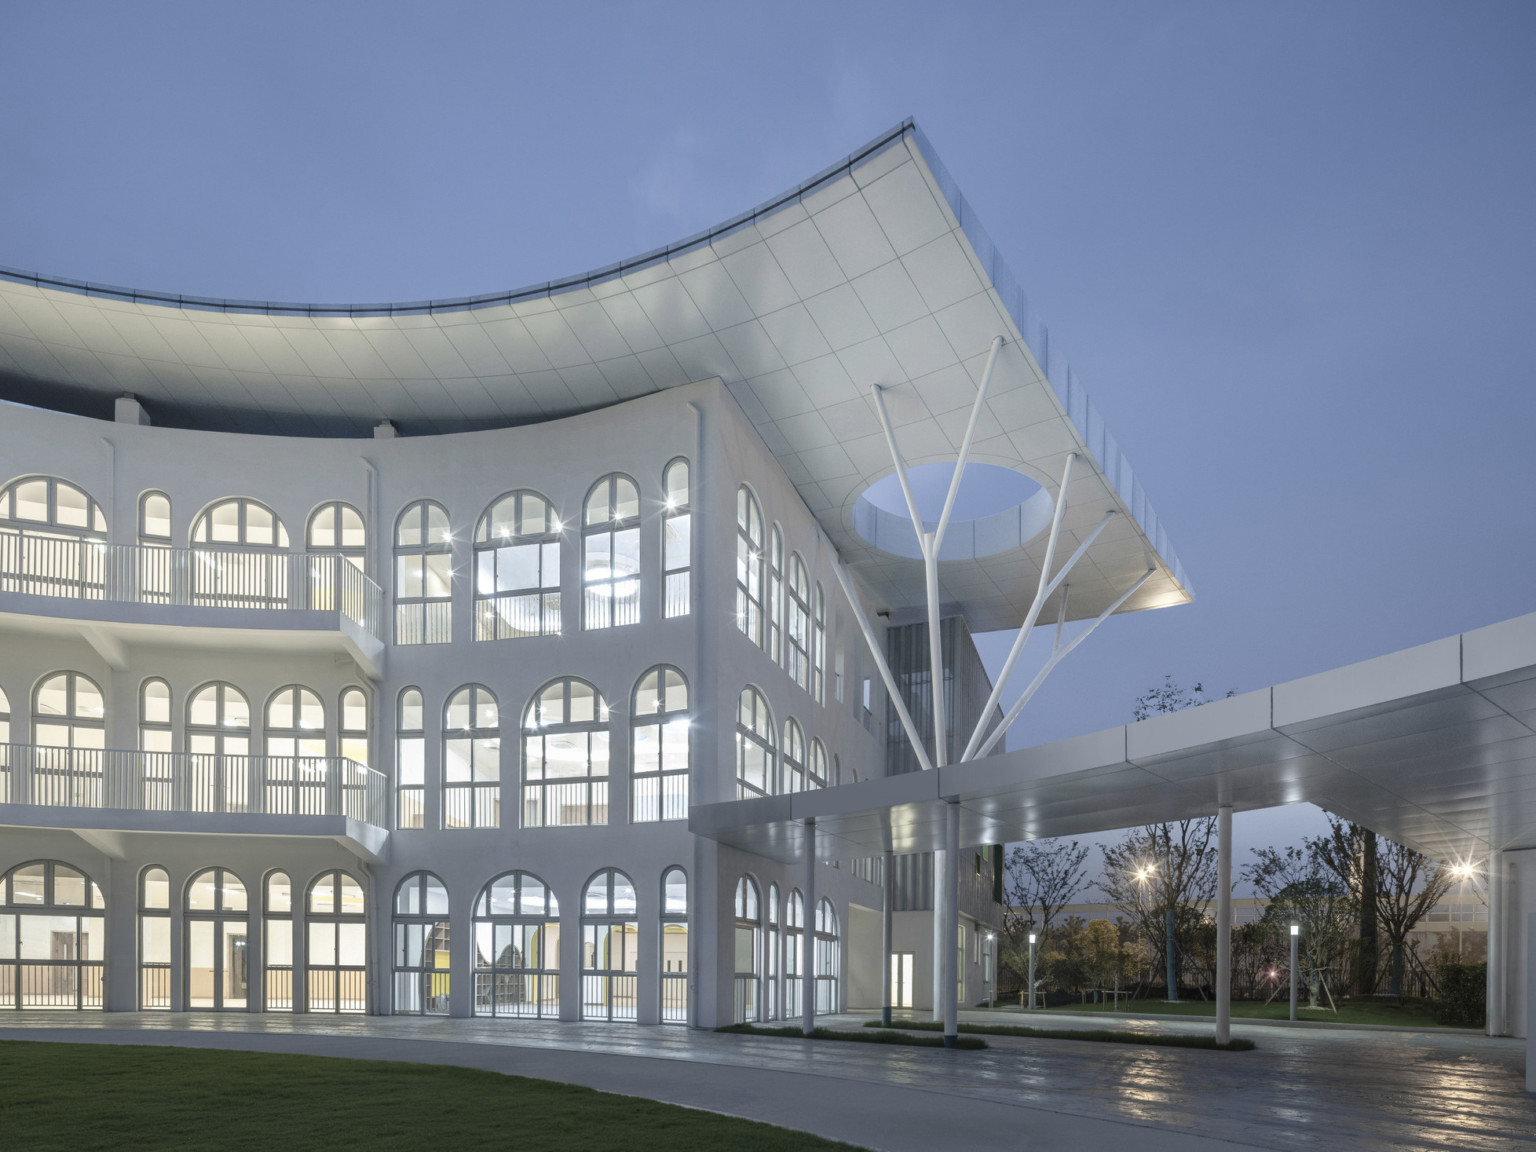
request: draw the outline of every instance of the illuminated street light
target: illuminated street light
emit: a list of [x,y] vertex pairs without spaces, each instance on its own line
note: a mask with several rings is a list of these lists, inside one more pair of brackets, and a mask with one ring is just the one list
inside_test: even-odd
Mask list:
[[1293,922],[1290,926],[1290,1007],[1289,1018],[1292,1022],[1297,1020],[1298,998],[1297,968],[1298,962],[1299,925]]

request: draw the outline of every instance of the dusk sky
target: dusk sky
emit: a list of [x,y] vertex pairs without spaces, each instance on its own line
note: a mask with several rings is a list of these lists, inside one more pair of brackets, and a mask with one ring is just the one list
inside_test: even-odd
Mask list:
[[[1112,620],[1067,660],[1025,713],[1010,742],[1016,748],[1128,721],[1134,697],[1166,674],[1216,691],[1254,689],[1536,610],[1533,332],[1536,322],[1536,4],[1381,4],[780,4],[764,5],[10,4],[0,14],[0,265],[122,285],[205,295],[308,301],[416,300],[509,289],[609,264],[712,225],[789,188],[910,115],[920,123],[1049,326],[1141,477],[1195,586],[1194,605]],[[1238,850],[1320,828],[1316,809],[1240,817]],[[995,667],[1010,638],[981,639]]]

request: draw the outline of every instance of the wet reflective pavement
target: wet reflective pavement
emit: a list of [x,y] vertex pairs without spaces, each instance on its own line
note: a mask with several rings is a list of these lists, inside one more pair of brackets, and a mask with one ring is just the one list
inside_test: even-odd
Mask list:
[[[1524,1092],[1525,1042],[1461,1032],[1293,1029],[1235,1022],[1233,1034],[1256,1040],[1257,1051],[1238,1053],[992,1036],[987,1051],[945,1051],[717,1034],[673,1027],[478,1019],[126,1013],[94,1015],[23,1011],[0,1018],[0,1037],[250,1048],[466,1065],[561,1080],[764,1120],[885,1150],[986,1147],[1118,1148],[1131,1139],[1139,1151],[1206,1148],[1507,1150],[1536,1148],[1536,1098]],[[1042,1027],[1110,1027],[1161,1032],[1209,1032],[1210,1022],[1083,1019],[1065,1014],[1039,1015]],[[967,1022],[1025,1023],[1016,1012],[964,1012]],[[867,1015],[820,1019],[833,1026],[859,1027]]]

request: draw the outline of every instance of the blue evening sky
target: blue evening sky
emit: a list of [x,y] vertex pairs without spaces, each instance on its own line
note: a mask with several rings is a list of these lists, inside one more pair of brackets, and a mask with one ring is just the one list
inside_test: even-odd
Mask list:
[[[916,117],[971,201],[1137,468],[1195,584],[1195,605],[1114,620],[1069,658],[1019,722],[1014,747],[1125,722],[1135,696],[1166,673],[1219,690],[1256,688],[1535,610],[1536,395],[1529,344],[1536,318],[1536,7],[1529,3],[1207,3],[406,5],[407,4],[7,4],[0,20],[0,264],[111,283],[208,295],[325,301],[414,299],[506,289],[600,266],[718,222],[800,181],[908,115]],[[1319,817],[1295,809],[1240,820],[1240,846],[1314,830]],[[982,640],[995,666],[1008,640]]]

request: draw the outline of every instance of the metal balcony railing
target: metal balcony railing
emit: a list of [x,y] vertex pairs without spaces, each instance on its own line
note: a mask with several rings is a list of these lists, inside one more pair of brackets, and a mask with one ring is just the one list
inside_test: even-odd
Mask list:
[[388,828],[388,790],[385,775],[344,757],[293,757],[153,752],[0,743],[0,803],[67,808],[114,809],[137,811],[269,815],[341,815],[380,828]]
[[332,553],[297,553],[209,548],[184,549],[143,545],[115,545],[79,539],[0,531],[0,591],[64,598],[131,603],[243,609],[302,609],[338,611],[376,638],[382,638],[383,591],[347,557]]

